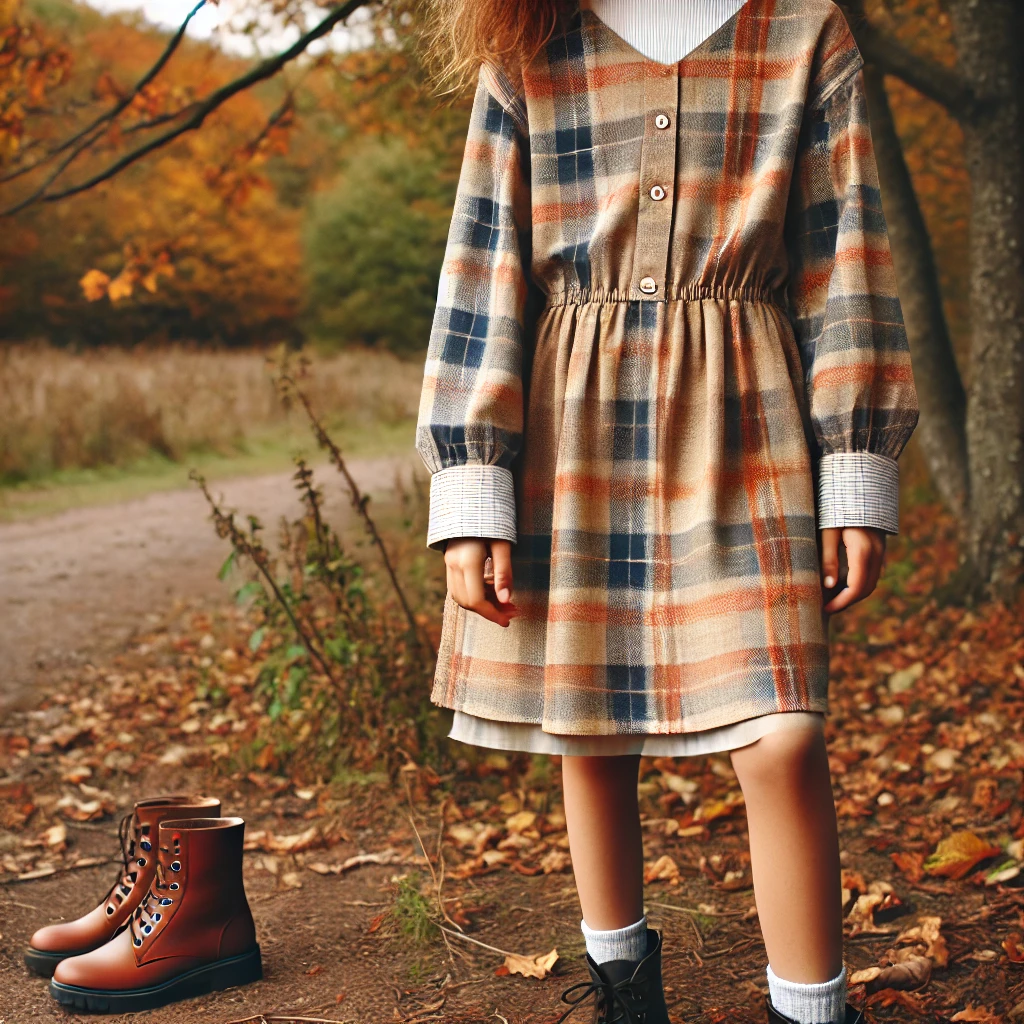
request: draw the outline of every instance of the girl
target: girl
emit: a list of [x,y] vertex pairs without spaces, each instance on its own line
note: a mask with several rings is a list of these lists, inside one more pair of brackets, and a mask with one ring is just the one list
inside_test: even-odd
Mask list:
[[657,933],[647,928],[642,899],[642,848],[636,789],[639,755],[677,756],[729,750],[745,797],[757,908],[768,956],[769,1021],[826,1024],[860,1019],[846,1003],[837,829],[822,729],[827,702],[827,617],[871,593],[880,574],[886,534],[897,532],[897,459],[917,421],[916,399],[866,119],[862,59],[840,10],[828,0],[434,0],[436,39],[454,76],[478,70],[476,94],[426,365],[416,444],[432,474],[429,544],[445,551],[448,587],[433,701],[455,711],[452,737],[481,746],[561,755],[566,818],[592,981],[564,994],[573,1007],[594,994],[600,1023],[667,1024]]

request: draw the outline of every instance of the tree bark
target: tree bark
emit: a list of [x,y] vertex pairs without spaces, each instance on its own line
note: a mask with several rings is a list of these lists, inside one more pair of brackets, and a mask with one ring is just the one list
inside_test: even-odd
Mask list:
[[972,325],[970,380],[966,423],[970,479],[968,551],[979,587],[1006,595],[1019,583],[1024,551],[1021,540],[1024,533],[1024,106],[1022,102],[1021,25],[1016,0],[949,0],[961,72],[974,89],[978,102],[974,117],[963,123],[966,162],[971,181],[970,250],[971,254],[970,285]]
[[959,519],[964,520],[968,503],[968,472],[965,424],[967,399],[954,353],[942,302],[941,287],[930,238],[903,153],[880,69],[868,63],[864,70],[870,121],[881,185],[884,210],[913,363],[921,413],[917,434],[932,481],[941,498]]

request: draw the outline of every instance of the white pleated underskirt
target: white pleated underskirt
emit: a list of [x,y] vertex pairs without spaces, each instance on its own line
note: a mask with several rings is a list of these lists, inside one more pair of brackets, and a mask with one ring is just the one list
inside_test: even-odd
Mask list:
[[532,753],[574,756],[608,756],[639,755],[663,757],[693,756],[736,749],[750,744],[768,733],[789,729],[824,730],[824,714],[817,712],[782,712],[760,716],[724,726],[690,733],[589,736],[572,736],[547,733],[538,724],[491,721],[456,710],[449,738],[479,747]]

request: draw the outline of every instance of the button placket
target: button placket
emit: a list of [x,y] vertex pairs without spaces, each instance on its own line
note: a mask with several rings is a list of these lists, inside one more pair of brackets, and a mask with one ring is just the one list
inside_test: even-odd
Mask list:
[[665,111],[678,111],[679,95],[679,79],[678,66],[663,68],[649,68],[644,84],[645,127],[641,150],[640,193],[632,292],[632,298],[650,299],[664,297],[665,293],[674,201],[676,153],[678,131],[668,129],[674,121]]

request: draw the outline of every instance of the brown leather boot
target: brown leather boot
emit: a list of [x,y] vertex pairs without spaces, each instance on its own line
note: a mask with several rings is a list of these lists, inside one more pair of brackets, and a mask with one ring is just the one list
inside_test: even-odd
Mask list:
[[[793,1019],[783,1014],[775,1008],[771,1001],[770,996],[766,996],[767,1019],[769,1024],[798,1024]],[[863,1013],[847,1003],[845,1010],[844,1024],[863,1024]]]
[[87,914],[75,920],[44,927],[34,932],[24,958],[29,971],[50,978],[59,962],[68,957],[82,954],[102,946],[123,928],[149,889],[156,873],[156,859],[153,853],[159,823],[167,818],[202,817],[219,817],[221,810],[219,799],[186,794],[176,794],[142,800],[136,803],[133,813],[123,818],[119,829],[123,862],[123,868],[117,880],[97,907]]
[[147,895],[129,919],[128,927],[99,949],[62,961],[55,970],[49,992],[62,1004],[76,1009],[122,1013],[154,1008],[167,1003],[258,980],[263,976],[252,916],[243,889],[242,868],[244,822],[240,817],[164,820],[159,827],[156,876]]

